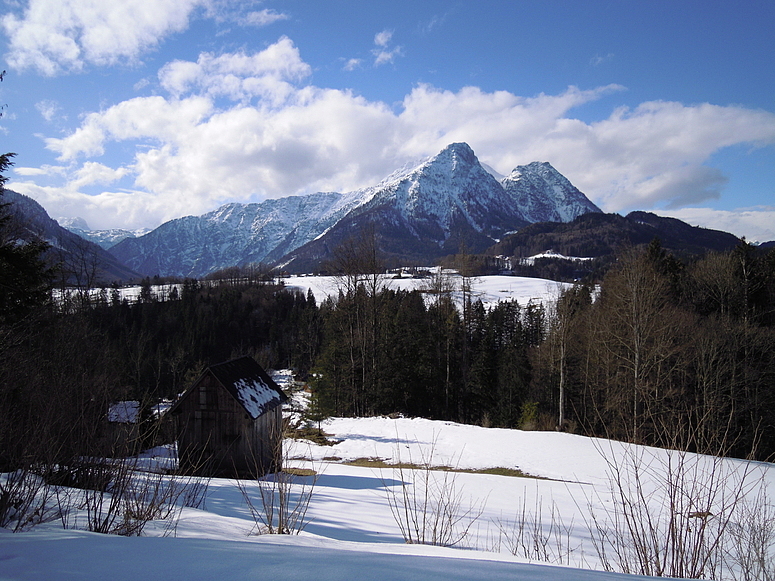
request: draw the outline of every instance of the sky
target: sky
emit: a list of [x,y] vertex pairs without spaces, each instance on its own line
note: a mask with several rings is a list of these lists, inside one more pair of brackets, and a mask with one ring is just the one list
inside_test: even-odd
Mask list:
[[547,160],[605,212],[649,210],[759,241],[775,239],[775,9],[772,0],[724,1],[629,0],[553,1],[379,1],[94,0],[6,0],[0,3],[0,50],[6,75],[0,86],[0,151],[17,153],[7,186],[40,202],[52,217],[81,217],[94,229],[155,227],[172,218],[208,212],[227,202],[246,202],[323,191],[348,191],[373,185],[407,162],[435,154],[452,142],[467,141],[482,162],[505,175],[518,165]]

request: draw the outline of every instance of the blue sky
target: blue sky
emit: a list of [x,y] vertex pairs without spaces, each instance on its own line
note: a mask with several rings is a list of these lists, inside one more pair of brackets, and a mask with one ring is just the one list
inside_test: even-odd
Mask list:
[[346,191],[375,184],[405,162],[434,154],[451,142],[468,141],[482,161],[503,174],[532,161],[549,161],[605,211],[651,210],[760,241],[775,239],[775,6],[771,0],[734,3],[717,1],[461,2],[292,1],[254,2],[219,0],[9,0],[0,5],[0,30],[6,79],[0,86],[0,102],[7,104],[0,125],[0,149],[18,153],[8,186],[38,200],[53,217],[84,217],[92,228],[152,228],[173,217],[203,213],[231,201],[246,202],[317,191]]

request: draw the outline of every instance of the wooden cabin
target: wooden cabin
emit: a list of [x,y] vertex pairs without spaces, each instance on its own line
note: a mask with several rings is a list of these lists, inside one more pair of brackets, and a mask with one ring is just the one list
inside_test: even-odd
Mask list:
[[137,453],[140,446],[140,401],[118,401],[109,406],[106,423],[104,427],[103,442],[102,447],[107,455],[114,457],[125,457]]
[[175,421],[180,467],[187,473],[213,476],[256,477],[279,471],[282,466],[282,405],[288,398],[259,364],[249,357],[243,357],[208,367],[201,376],[178,400],[168,412]]

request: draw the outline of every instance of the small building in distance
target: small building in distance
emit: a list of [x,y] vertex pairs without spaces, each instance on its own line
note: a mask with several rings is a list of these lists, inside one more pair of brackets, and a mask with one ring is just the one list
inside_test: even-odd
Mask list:
[[124,457],[138,452],[140,447],[140,402],[133,400],[128,401],[118,401],[109,406],[107,417],[107,422],[104,427],[103,440],[104,453],[114,457]]
[[201,376],[178,400],[168,412],[175,422],[180,467],[185,473],[215,476],[250,477],[254,478],[281,470],[283,425],[282,405],[288,398],[259,364],[249,357],[243,357],[208,367]]

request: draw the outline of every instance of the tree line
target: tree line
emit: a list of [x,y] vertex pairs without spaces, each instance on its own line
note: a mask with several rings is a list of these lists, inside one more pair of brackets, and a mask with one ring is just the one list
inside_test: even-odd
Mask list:
[[[137,301],[126,301],[114,288],[67,305],[45,299],[39,290],[46,273],[44,265],[33,261],[31,294],[23,301],[0,295],[0,392],[2,415],[0,429],[7,466],[25,451],[10,452],[12,441],[27,449],[37,440],[55,437],[65,455],[103,420],[109,402],[130,399],[142,402],[146,417],[158,399],[173,399],[197,378],[205,366],[247,354],[267,368],[293,368],[311,387],[317,415],[401,414],[499,427],[566,430],[648,444],[768,458],[775,449],[775,257],[743,242],[733,251],[682,262],[665,252],[655,240],[647,249],[623,251],[602,279],[565,288],[553,304],[504,302],[488,308],[471,291],[478,263],[465,255],[457,257],[458,276],[442,270],[425,279],[423,288],[409,292],[391,288],[380,261],[374,236],[344,242],[327,268],[337,274],[338,293],[318,304],[314,296],[289,289],[260,269],[228,269],[206,281],[186,280],[159,295],[146,280]],[[39,418],[49,417],[46,437],[38,433]]]

